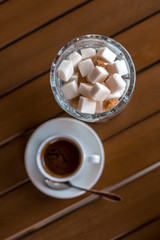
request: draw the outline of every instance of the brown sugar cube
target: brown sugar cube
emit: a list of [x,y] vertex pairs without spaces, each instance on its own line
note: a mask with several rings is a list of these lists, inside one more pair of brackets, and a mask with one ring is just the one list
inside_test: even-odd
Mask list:
[[78,107],[79,97],[80,96],[76,97],[70,100],[70,104],[73,108],[77,108]]
[[107,63],[105,63],[102,61],[98,59],[95,59],[94,62],[95,65],[98,66],[106,68]]
[[104,110],[107,111],[111,108],[115,106],[115,105],[119,103],[119,102],[118,98],[112,98],[114,99],[105,100],[103,103]]
[[83,77],[80,75],[79,74],[78,85],[80,85],[80,83],[88,83],[88,82],[86,78],[87,77]]

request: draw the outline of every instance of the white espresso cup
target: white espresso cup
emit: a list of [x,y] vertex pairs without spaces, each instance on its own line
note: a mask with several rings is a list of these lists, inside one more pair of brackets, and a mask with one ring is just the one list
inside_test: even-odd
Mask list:
[[48,138],[42,142],[38,149],[37,154],[37,165],[40,171],[44,177],[54,181],[64,182],[65,181],[69,181],[76,176],[81,172],[85,163],[85,161],[87,161],[91,164],[99,164],[100,162],[100,155],[94,154],[85,154],[81,143],[79,142],[74,138],[69,136],[63,135],[56,135]]

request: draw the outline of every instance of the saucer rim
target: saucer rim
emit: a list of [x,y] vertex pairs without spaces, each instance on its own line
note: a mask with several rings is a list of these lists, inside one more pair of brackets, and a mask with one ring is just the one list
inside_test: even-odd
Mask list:
[[[98,173],[92,182],[90,183],[88,188],[91,188],[96,184],[100,177],[103,171],[105,162],[105,154],[102,141],[101,140],[97,133],[96,133],[94,129],[93,129],[87,124],[79,120],[67,117],[59,117],[57,118],[51,119],[43,123],[37,128],[35,130],[31,135],[27,143],[25,150],[25,159],[24,157],[25,167],[29,178],[35,187],[44,194],[49,196],[52,197],[60,199],[69,199],[77,197],[82,195],[86,192],[81,190],[76,189],[75,193],[70,194],[67,196],[57,196],[56,192],[60,191],[52,189],[52,193],[46,191],[45,188],[45,182],[44,185],[41,181],[42,186],[36,183],[36,179],[35,181],[32,175],[31,177],[30,171],[28,168],[28,163],[27,156],[28,150],[33,139],[35,135],[46,126],[54,122],[61,121],[61,122],[66,121],[72,122],[72,121],[78,125],[84,126],[95,138],[98,144],[99,152],[100,156],[101,154],[101,159],[100,166],[97,172],[99,172]],[[60,190],[62,191],[66,191],[72,188],[70,187],[69,189],[65,190]],[[70,181],[74,183],[74,178]],[[43,175],[40,172],[36,174],[40,174]],[[69,135],[68,135],[69,137],[71,136]],[[48,135],[47,139],[49,137]]]

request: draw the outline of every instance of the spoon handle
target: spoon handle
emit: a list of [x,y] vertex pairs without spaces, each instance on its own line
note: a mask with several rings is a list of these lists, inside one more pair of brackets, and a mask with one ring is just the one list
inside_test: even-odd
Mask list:
[[87,189],[73,185],[71,185],[71,186],[80,190],[81,190],[91,193],[98,195],[101,197],[102,197],[107,200],[112,200],[110,201],[118,202],[122,200],[121,197],[115,194],[111,193],[108,192],[108,193],[101,191],[93,189]]

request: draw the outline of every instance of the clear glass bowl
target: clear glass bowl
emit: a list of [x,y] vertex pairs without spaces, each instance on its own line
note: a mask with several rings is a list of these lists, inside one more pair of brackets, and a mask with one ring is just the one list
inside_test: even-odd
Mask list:
[[[91,35],[85,35],[74,39],[67,43],[58,53],[53,62],[51,66],[50,77],[50,81],[52,90],[55,98],[60,107],[66,112],[70,115],[80,120],[87,122],[91,122],[106,121],[112,118],[121,112],[125,107],[128,103],[131,98],[132,94],[134,90],[136,80],[136,76],[134,64],[131,57],[125,48],[120,44],[114,40],[105,36],[101,35],[89,34]],[[117,56],[115,60],[120,60],[124,59],[128,70],[128,74],[124,75],[123,78],[126,82],[126,88],[122,96],[119,100],[119,103],[112,108],[105,112],[92,114],[82,113],[77,110],[70,105],[69,100],[65,99],[61,91],[62,81],[59,79],[57,71],[60,64],[63,60],[67,58],[68,55],[75,51],[79,51],[84,48],[87,48],[90,47],[97,49],[101,47],[107,47],[114,52]]]

